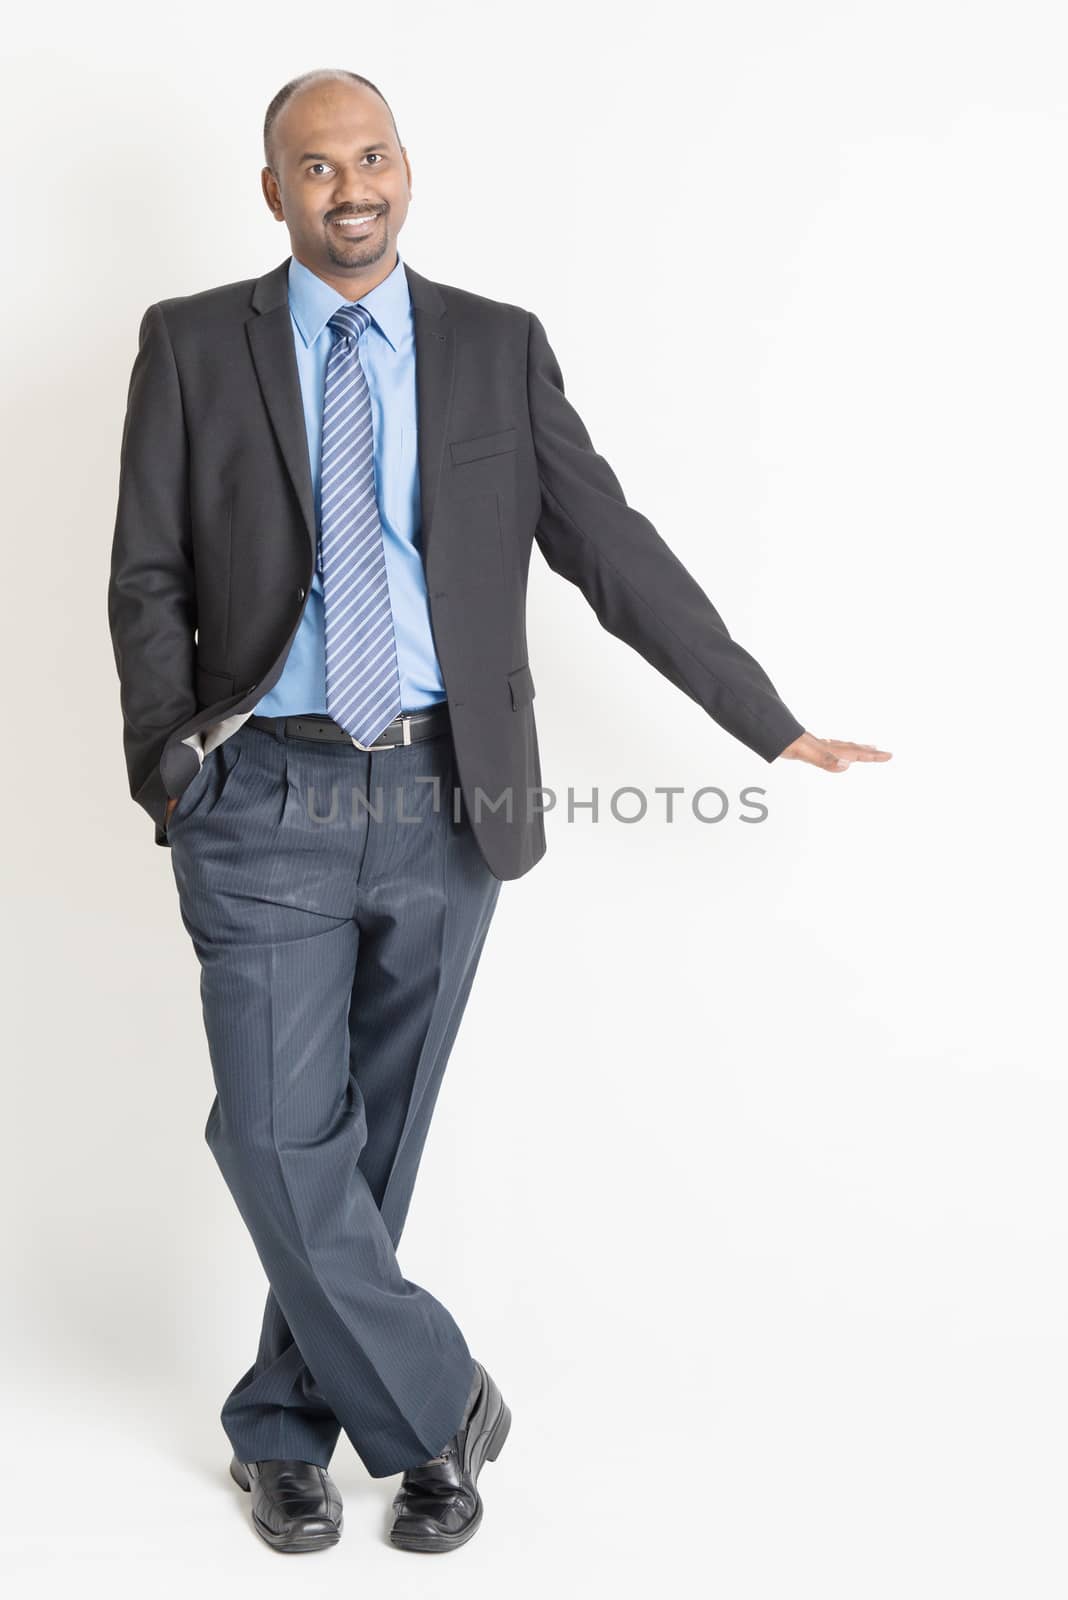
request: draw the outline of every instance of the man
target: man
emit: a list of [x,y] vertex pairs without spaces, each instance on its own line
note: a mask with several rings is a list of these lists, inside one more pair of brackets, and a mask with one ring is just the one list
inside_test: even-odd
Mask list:
[[253,1239],[270,1284],[256,1359],[225,1400],[221,1417],[258,1534],[279,1551],[314,1551],[338,1541],[343,1508],[327,1467],[342,1428],[373,1477],[402,1473],[391,1538],[404,1549],[442,1553],[470,1539],[483,1515],[476,1478],[505,1442],[511,1413],[445,1306],[400,1273],[396,1253],[433,1107],[502,883],[526,873],[545,851],[531,673],[525,638],[525,585],[532,544],[587,596],[599,619],[763,759],[796,758],[836,772],[889,753],[808,734],[649,522],[631,507],[570,403],[541,322],[528,311],[425,279],[399,259],[397,240],[411,198],[411,168],[387,104],[373,83],[352,73],[323,70],[287,83],[267,109],[262,187],[270,212],[287,226],[292,255],[263,277],[153,304],[145,313],[129,390],[108,601],[131,791],[170,848],[182,915],[200,961],[202,1002],[216,1092],[204,1133]]

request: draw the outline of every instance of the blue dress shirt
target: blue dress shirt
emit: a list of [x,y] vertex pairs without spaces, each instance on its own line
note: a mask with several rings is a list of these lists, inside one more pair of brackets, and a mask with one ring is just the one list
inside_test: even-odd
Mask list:
[[[402,708],[407,712],[445,699],[445,689],[433,641],[424,571],[418,541],[421,519],[418,473],[414,322],[407,279],[400,256],[391,273],[359,301],[374,318],[360,342],[360,359],[366,376],[372,408],[375,481],[397,650]],[[346,298],[293,256],[288,268],[288,295],[304,411],[317,530],[320,525],[321,442],[326,362],[333,335],[327,321]],[[317,562],[304,611],[278,683],[254,705],[257,715],[326,714],[325,691],[323,590]]]

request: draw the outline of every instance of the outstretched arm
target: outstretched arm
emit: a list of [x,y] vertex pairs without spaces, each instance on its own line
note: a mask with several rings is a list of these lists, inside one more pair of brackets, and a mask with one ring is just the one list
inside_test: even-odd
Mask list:
[[724,729],[769,762],[782,755],[841,771],[854,759],[886,759],[888,754],[869,747],[816,739],[790,711],[757,661],[729,633],[714,605],[646,517],[628,505],[611,465],[596,451],[581,417],[565,396],[562,372],[539,318],[530,313],[528,333],[528,400],[543,503],[535,537],[550,567],[580,588],[605,629],[629,645],[704,709]]

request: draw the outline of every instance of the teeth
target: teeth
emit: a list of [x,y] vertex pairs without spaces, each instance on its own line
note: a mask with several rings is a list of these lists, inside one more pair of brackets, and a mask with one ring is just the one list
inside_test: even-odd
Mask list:
[[361,226],[374,221],[374,216],[358,218],[338,219],[334,224],[338,226]]

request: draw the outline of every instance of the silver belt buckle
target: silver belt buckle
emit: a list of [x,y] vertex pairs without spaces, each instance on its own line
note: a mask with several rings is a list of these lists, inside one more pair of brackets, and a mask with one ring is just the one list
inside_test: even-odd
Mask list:
[[[350,739],[354,746],[362,751],[384,750],[398,747],[398,742],[368,745],[361,744],[355,737],[350,735]],[[406,746],[411,744],[411,730],[410,713],[400,713],[403,737],[399,743]]]

